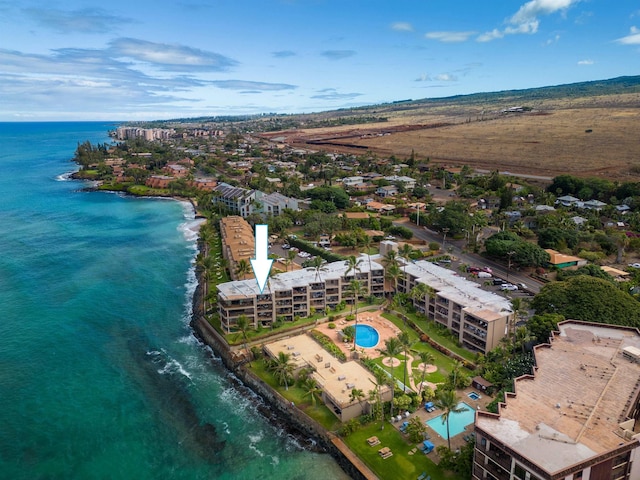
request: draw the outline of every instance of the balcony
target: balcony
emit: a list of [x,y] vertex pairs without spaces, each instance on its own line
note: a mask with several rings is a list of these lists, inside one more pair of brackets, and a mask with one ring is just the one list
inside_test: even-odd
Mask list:
[[481,349],[483,352],[486,348],[486,342],[479,339],[473,336],[466,332],[463,335],[463,340],[464,340],[468,343],[476,347]]
[[270,294],[265,294],[263,295],[258,295],[257,297],[257,301],[260,302],[270,302],[272,299],[272,295]]
[[292,293],[291,290],[287,290],[285,291],[279,291],[275,293],[276,298],[290,298]]
[[506,471],[510,471],[512,461],[511,456],[506,453],[502,451],[492,443],[489,450],[483,452],[488,458],[496,463]]
[[307,290],[307,288],[305,287],[295,287],[297,288],[293,288],[293,291],[294,295],[297,294],[306,294]]

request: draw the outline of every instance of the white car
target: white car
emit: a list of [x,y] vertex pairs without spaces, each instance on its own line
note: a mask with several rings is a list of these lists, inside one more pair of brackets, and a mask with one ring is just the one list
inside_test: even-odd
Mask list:
[[518,289],[519,288],[515,285],[511,284],[504,284],[500,286],[500,289],[504,291],[517,291]]
[[636,268],[640,269],[640,263],[632,263],[628,265],[630,266],[628,267]]

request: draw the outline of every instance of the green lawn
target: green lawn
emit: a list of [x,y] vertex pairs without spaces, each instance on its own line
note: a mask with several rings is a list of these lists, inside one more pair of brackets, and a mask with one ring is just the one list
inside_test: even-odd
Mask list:
[[[437,350],[427,343],[419,342],[418,334],[414,330],[409,327],[404,325],[404,322],[399,318],[389,313],[385,313],[381,315],[388,320],[392,321],[399,328],[407,332],[411,340],[415,342],[410,353],[414,358],[413,367],[416,384],[421,378],[421,372],[415,368],[419,363],[418,352],[425,351],[431,353],[434,358],[434,364],[438,369],[436,372],[425,375],[425,380],[436,384],[444,382],[452,368],[454,360]],[[400,354],[397,358],[403,363],[394,369],[394,375],[398,380],[403,381],[403,371],[405,368],[404,354]],[[382,365],[382,357],[374,360],[387,371],[391,369]],[[471,374],[470,370],[463,368],[464,373]]]
[[[384,429],[380,430],[380,422],[375,422],[362,428],[343,439],[349,448],[382,479],[415,479],[423,472],[427,472],[433,480],[447,480],[458,479],[454,474],[443,470],[431,460],[430,456],[435,457],[434,453],[426,455],[417,450],[414,455],[408,455],[409,451],[417,445],[409,442],[406,437],[388,423],[386,423]],[[383,447],[389,447],[394,455],[386,459],[381,458],[377,451]],[[365,440],[372,436],[377,436],[382,443],[372,447]]]
[[[469,361],[475,363],[476,359],[476,355],[472,352],[458,345],[456,340],[450,336],[442,334],[438,326],[432,321],[421,315],[414,313],[403,312],[406,317],[410,319],[425,333],[436,342]],[[391,314],[383,314],[384,317],[390,320],[400,328],[415,334],[417,339],[417,334],[413,329],[406,327],[401,319]]]
[[302,388],[295,385],[290,385],[287,391],[284,386],[280,386],[272,374],[266,370],[263,360],[254,360],[249,369],[286,399],[289,401],[294,402],[295,406],[307,415],[318,422],[328,431],[336,431],[341,425],[340,421],[318,398],[314,407],[311,399]]

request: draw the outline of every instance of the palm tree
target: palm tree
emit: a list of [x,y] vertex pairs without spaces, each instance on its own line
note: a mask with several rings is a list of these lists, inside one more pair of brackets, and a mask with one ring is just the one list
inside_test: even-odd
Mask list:
[[370,380],[375,386],[375,390],[369,392],[370,401],[375,401],[375,413],[379,414],[381,422],[381,430],[384,429],[384,408],[382,400],[381,389],[382,386],[385,385],[388,380],[387,374],[384,370],[377,368],[372,372],[376,381]]
[[397,293],[398,280],[402,275],[402,271],[397,264],[390,264],[387,268],[385,272],[385,277],[390,280],[394,281],[394,293]]
[[285,384],[285,390],[288,390],[288,382],[292,379],[294,367],[293,363],[291,361],[291,354],[283,352],[279,352],[277,358],[273,359],[270,363],[269,368],[273,373],[280,385]]
[[398,265],[398,253],[397,251],[392,249],[388,251],[385,255],[384,260],[385,265],[388,267],[392,265]]
[[452,366],[453,366],[450,375],[450,379],[452,382],[452,388],[455,389],[457,388],[457,382],[460,371],[463,367],[463,363],[458,360],[454,360]]
[[391,337],[385,341],[385,348],[382,352],[384,356],[389,358],[390,370],[392,386],[391,416],[393,419],[393,403],[395,391],[395,386],[396,384],[394,374],[394,360],[396,356],[401,352],[402,348],[400,341],[397,337]]
[[449,430],[449,418],[452,413],[459,413],[467,410],[467,408],[459,406],[459,401],[454,390],[444,389],[438,389],[434,401],[434,405],[443,411],[441,417],[444,424],[446,421],[447,431],[448,448],[451,449]]
[[362,405],[362,401],[365,397],[364,393],[361,389],[353,388],[350,392],[350,401],[352,402],[357,400],[360,405],[361,407]]
[[409,293],[409,297],[413,300],[424,306],[425,315],[429,316],[428,315],[428,307],[426,304],[426,299],[427,297],[431,298],[434,293],[434,289],[428,285],[421,282],[417,282],[415,286],[411,289]]
[[418,353],[423,366],[421,380],[418,393],[420,398],[422,392],[423,386],[426,373],[426,366],[429,364],[433,364],[434,360],[434,357],[432,353],[426,351],[422,351]]
[[250,326],[248,318],[246,315],[242,314],[238,318],[236,322],[236,326],[242,335],[245,351],[249,353],[247,346],[247,342],[248,338],[247,333]]
[[348,290],[352,295],[355,308],[355,318],[354,341],[353,348],[356,349],[357,341],[358,312],[358,299],[367,293],[366,289],[363,285],[361,281],[357,280],[352,280],[349,285]]
[[405,262],[403,268],[405,279],[406,282],[406,267],[410,260],[410,256],[413,251],[413,247],[409,244],[408,243],[404,243],[400,249],[399,253],[405,260]]
[[365,234],[362,238],[362,245],[367,254],[369,265],[369,270],[371,273],[371,256],[370,251],[372,243],[372,238]]
[[515,329],[514,342],[514,348],[520,348],[522,353],[524,354],[526,344],[535,338],[529,331],[526,326],[522,326]]
[[314,269],[316,274],[316,281],[320,280],[321,282],[322,280],[320,273],[320,272],[328,270],[324,267],[325,261],[322,257],[318,256],[317,256],[311,261],[311,265]]
[[349,272],[354,272],[354,277],[356,277],[358,272],[359,273],[361,269],[362,259],[357,258],[355,255],[350,255],[347,259],[347,265],[348,267],[345,273],[345,276],[349,276]]
[[407,393],[406,392],[406,387],[407,365],[408,360],[407,357],[408,353],[415,341],[410,338],[408,332],[404,331],[398,335],[399,341],[403,350],[405,361],[403,376],[403,392]]
[[286,260],[287,264],[287,271],[289,266],[293,264],[293,261],[297,255],[297,252],[290,250],[287,252],[287,256]]
[[305,391],[304,396],[310,396],[313,406],[315,407],[317,403],[317,397],[321,394],[322,390],[317,383],[315,379],[308,377],[304,382],[302,386]]
[[[209,285],[209,281],[211,278],[212,272],[214,268],[214,257],[202,253],[197,256],[196,267],[200,269],[204,288],[203,293],[203,297],[206,299],[208,295]],[[207,310],[207,305],[205,305],[205,313]]]
[[244,279],[245,276],[250,273],[252,269],[250,264],[247,259],[242,259],[237,262],[235,270],[235,274],[237,279]]

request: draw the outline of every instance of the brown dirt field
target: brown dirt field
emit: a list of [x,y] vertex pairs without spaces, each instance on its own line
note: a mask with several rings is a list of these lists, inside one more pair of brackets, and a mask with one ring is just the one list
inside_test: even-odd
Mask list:
[[393,155],[399,158],[408,158],[413,150],[419,159],[429,158],[433,163],[454,166],[468,165],[480,169],[507,171],[514,174],[525,174],[551,177],[565,173],[580,176],[597,176],[624,181],[640,181],[640,95],[634,94],[539,102],[532,113],[500,114],[499,110],[505,107],[491,106],[491,110],[478,106],[457,107],[452,105],[420,111],[385,112],[390,121],[384,123],[291,131],[284,134],[287,142],[295,146],[333,152],[361,154],[370,153],[384,158]]

